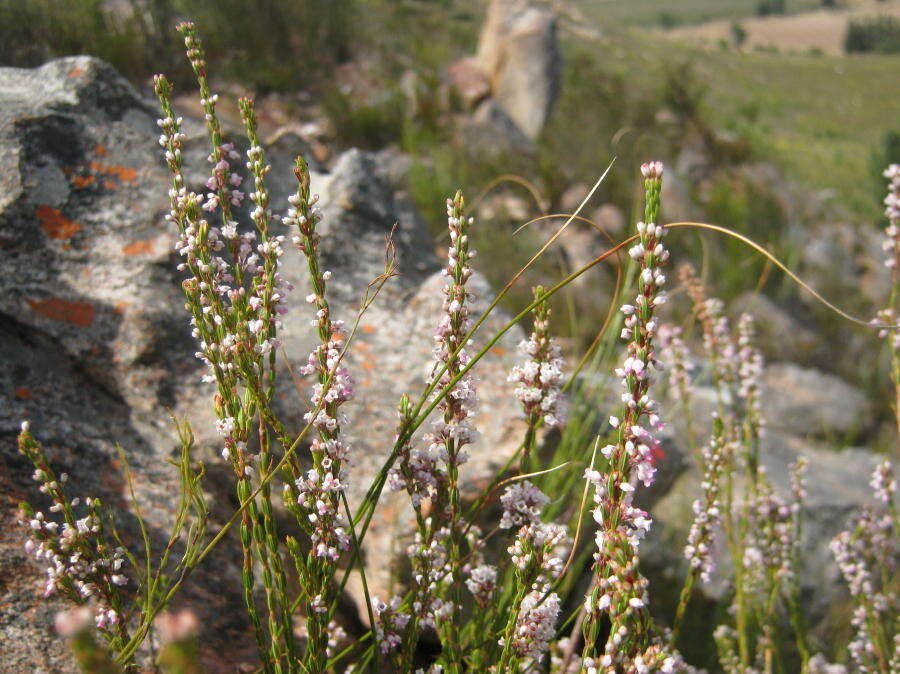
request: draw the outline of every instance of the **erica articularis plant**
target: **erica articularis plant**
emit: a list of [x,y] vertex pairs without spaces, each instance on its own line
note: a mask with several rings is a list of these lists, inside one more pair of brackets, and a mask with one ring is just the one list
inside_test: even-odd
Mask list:
[[336,587],[332,581],[338,559],[351,546],[348,525],[342,510],[350,447],[341,437],[341,405],[353,397],[353,382],[341,360],[344,335],[342,323],[332,319],[326,295],[326,283],[332,274],[320,269],[318,255],[319,237],[315,230],[322,213],[315,207],[318,197],[310,192],[309,172],[304,160],[298,157],[295,169],[299,190],[290,198],[291,208],[283,222],[300,233],[293,239],[307,259],[312,292],[306,299],[317,308],[314,321],[320,342],[310,355],[302,373],[316,375],[311,401],[313,407],[304,417],[318,432],[310,446],[314,467],[296,479],[296,501],[308,525],[313,554],[306,556],[292,550],[300,581],[307,596],[309,611],[307,622],[308,639],[306,665],[312,671],[324,671],[329,640],[330,606],[336,597]]
[[885,459],[873,473],[871,484],[876,504],[864,510],[854,527],[841,533],[832,541],[831,546],[842,575],[849,589],[853,606],[852,625],[855,634],[848,648],[858,671],[884,674],[897,671],[900,660],[900,619],[895,588],[900,530],[894,498],[897,489],[891,462]]
[[[57,631],[68,640],[78,663],[85,672],[136,671],[135,657],[156,617],[181,584],[189,570],[202,556],[202,550],[208,541],[207,530],[208,512],[200,487],[204,472],[202,465],[195,466],[191,458],[193,437],[187,423],[175,422],[182,444],[180,460],[176,462],[181,478],[181,491],[172,528],[161,554],[154,558],[153,545],[134,494],[134,481],[122,451],[120,453],[144,548],[143,560],[139,561],[123,543],[109,509],[97,498],[71,497],[66,492],[67,474],[54,472],[43,449],[33,436],[28,422],[23,422],[18,440],[19,450],[34,467],[33,478],[51,503],[46,513],[25,502],[20,507],[20,525],[28,532],[24,550],[45,566],[47,577],[43,595],[62,595],[79,607],[57,615]],[[182,556],[173,555],[178,545]]]
[[564,362],[560,349],[549,335],[550,307],[544,296],[545,290],[539,286],[534,289],[534,297],[537,304],[533,313],[533,331],[529,339],[522,342],[518,347],[527,360],[513,368],[508,381],[519,384],[515,392],[522,405],[526,420],[527,430],[521,454],[521,465],[527,469],[537,438],[537,430],[542,425],[551,428],[561,426],[565,417],[565,409],[561,391],[564,380]]
[[900,320],[900,164],[892,164],[883,173],[889,182],[888,193],[884,201],[885,207],[885,215],[888,220],[883,248],[886,253],[885,266],[891,271],[891,291],[887,306],[879,312],[873,323],[883,326],[878,336],[888,341],[891,355],[892,380],[895,391],[894,405],[897,422],[897,431],[900,436],[900,329],[896,326]]
[[[216,383],[218,391],[215,402],[218,430],[223,440],[222,455],[235,472],[237,498],[247,506],[242,512],[240,537],[243,553],[242,578],[245,602],[260,652],[269,654],[265,661],[281,661],[283,653],[293,653],[293,634],[280,559],[268,491],[262,495],[264,519],[260,521],[256,499],[250,499],[254,469],[269,470],[268,429],[263,410],[268,408],[271,391],[265,389],[275,376],[267,355],[277,343],[274,334],[280,323],[274,313],[284,294],[276,292],[278,258],[283,254],[280,237],[268,240],[268,220],[272,217],[265,207],[265,190],[259,183],[255,188],[261,203],[255,218],[257,231],[241,232],[231,208],[242,203],[245,194],[238,189],[243,179],[232,170],[230,162],[240,157],[231,144],[224,142],[216,113],[217,98],[208,88],[205,59],[193,24],[180,24],[188,56],[198,80],[212,150],[208,158],[213,167],[204,198],[187,190],[182,170],[180,121],[173,113],[170,102],[171,88],[164,76],[156,77],[156,89],[165,117],[159,122],[164,134],[160,138],[173,179],[170,220],[176,224],[182,237],[177,246],[185,261],[179,266],[191,275],[183,284],[196,340],[201,341],[198,356],[210,367],[206,379]],[[257,560],[263,569],[267,597],[269,635],[267,639],[254,600],[254,572]],[[259,154],[255,152],[250,157],[258,184],[264,172]],[[247,445],[258,426],[259,454],[252,454]],[[220,227],[212,226],[201,212],[220,213]],[[245,116],[249,121],[253,114],[245,106]],[[235,395],[239,389],[247,390],[245,396]]]
[[[417,528],[414,542],[409,551],[413,569],[413,587],[407,613],[398,613],[396,609],[379,619],[382,650],[387,652],[402,644],[399,662],[408,666],[422,627],[435,627],[447,646],[449,668],[461,665],[457,628],[453,624],[459,602],[459,564],[463,543],[462,536],[463,526],[459,489],[459,468],[468,459],[465,447],[475,439],[476,433],[469,420],[474,412],[476,397],[473,378],[462,370],[470,362],[464,343],[471,326],[468,313],[469,292],[466,285],[472,273],[469,263],[476,253],[470,250],[468,231],[474,220],[465,214],[465,205],[461,192],[447,200],[447,220],[450,242],[446,268],[441,272],[446,279],[441,319],[434,336],[432,390],[444,391],[437,406],[438,417],[422,441],[425,446],[419,449],[408,442],[401,448],[398,464],[390,473],[392,490],[407,490],[416,514]],[[412,421],[408,397],[401,401],[401,430]],[[400,607],[401,603],[398,597],[390,606]]]
[[[636,483],[652,484],[655,471],[653,464],[659,443],[652,433],[661,427],[655,403],[648,394],[652,371],[658,367],[653,344],[658,325],[654,310],[666,300],[661,288],[665,281],[661,268],[670,257],[662,242],[666,229],[657,224],[663,166],[658,161],[643,165],[645,196],[644,221],[637,224],[639,242],[628,251],[639,266],[636,301],[621,308],[626,317],[621,337],[628,341],[627,355],[621,368],[615,370],[623,386],[621,417],[610,417],[610,424],[617,434],[616,443],[602,448],[609,467],[604,473],[590,469],[585,476],[594,487],[594,518],[599,526],[596,537],[597,551],[594,555],[594,585],[585,602],[583,666],[590,671],[635,672],[647,667],[673,668],[675,661],[657,646],[650,646],[651,621],[648,611],[647,581],[637,569],[639,541],[652,524],[649,515],[632,504]],[[601,617],[610,616],[610,632],[605,645],[600,644]]]
[[509,486],[500,499],[504,509],[500,527],[518,526],[515,539],[507,550],[514,566],[513,572],[515,592],[510,604],[502,606],[508,616],[500,616],[505,626],[498,644],[502,649],[492,671],[502,672],[540,666],[555,634],[556,623],[560,608],[560,598],[551,585],[562,572],[570,543],[565,526],[541,521],[542,511],[550,499],[529,481]]
[[447,642],[450,670],[455,671],[461,659],[456,629],[453,624],[459,601],[459,575],[458,563],[461,553],[461,509],[459,489],[459,467],[469,458],[464,447],[474,440],[476,432],[468,419],[473,415],[476,396],[473,379],[468,374],[451,383],[470,360],[463,344],[470,327],[467,303],[470,297],[466,284],[472,273],[469,263],[476,253],[470,251],[468,231],[474,220],[466,215],[464,199],[459,191],[454,198],[447,200],[447,220],[450,237],[447,266],[444,272],[447,282],[444,288],[444,313],[435,335],[435,349],[436,367],[444,370],[439,381],[441,388],[452,385],[438,407],[439,417],[436,421],[432,433],[426,436],[425,442],[438,451],[440,459],[446,467],[447,480],[444,494],[439,493],[435,503],[436,509],[444,509],[447,534],[450,596],[439,597],[442,603],[436,616],[439,633]]
[[698,463],[702,468],[702,458],[696,443],[696,433],[693,422],[691,400],[692,396],[689,356],[689,351],[684,341],[681,327],[664,324],[660,327],[659,334],[660,352],[668,371],[667,383],[670,391],[670,395],[679,405],[685,421],[688,444],[693,452]]
[[679,279],[692,301],[694,315],[702,330],[705,352],[709,359],[720,412],[724,412],[723,406],[727,406],[733,399],[731,392],[737,378],[737,367],[734,344],[731,335],[728,321],[724,314],[724,303],[718,298],[707,297],[703,282],[697,277],[692,265],[686,264],[681,266],[678,272]]
[[[748,523],[742,544],[744,557],[742,581],[745,585],[744,595],[754,610],[760,632],[756,647],[756,665],[763,672],[773,672],[776,668],[776,634],[778,626],[777,608],[784,602],[790,602],[800,589],[795,589],[798,537],[800,533],[800,515],[805,495],[802,476],[806,466],[805,460],[799,459],[792,468],[792,492],[790,500],[777,495],[765,475],[765,468],[760,466],[756,490],[748,506]],[[802,651],[803,635],[801,630],[797,635]]]
[[[710,543],[715,539],[714,522],[718,521],[724,530],[734,569],[732,608],[734,627],[722,624],[715,634],[721,662],[726,671],[747,671],[754,666],[767,673],[777,669],[779,609],[788,611],[804,672],[810,659],[806,641],[805,626],[799,611],[799,544],[802,526],[801,513],[805,492],[802,476],[806,461],[801,457],[792,470],[792,497],[786,500],[774,491],[760,462],[759,451],[765,424],[760,408],[760,380],[765,363],[755,344],[754,319],[746,313],[740,317],[736,336],[732,334],[720,300],[706,297],[705,288],[687,265],[680,270],[681,279],[694,304],[694,314],[702,327],[704,347],[710,362],[717,399],[710,450],[703,450],[703,487],[706,499],[694,503],[695,518],[685,552],[691,566],[682,592],[673,627],[673,639],[677,637],[696,580],[708,583],[711,570]],[[743,475],[741,493],[735,493],[738,475]]]
[[[24,422],[18,439],[19,451],[34,467],[33,479],[40,485],[39,490],[52,501],[48,512],[61,514],[61,523],[24,503],[20,506],[19,523],[30,531],[25,550],[45,566],[44,597],[59,593],[77,604],[91,603],[90,616],[110,648],[119,650],[129,641],[128,624],[129,617],[125,609],[126,601],[121,588],[129,583],[123,568],[126,561],[126,550],[111,540],[105,529],[110,520],[100,499],[67,496],[64,485],[69,480],[66,474],[56,475],[40,447],[30,433],[29,423]],[[83,516],[79,517],[76,511],[83,511]]]
[[709,446],[701,449],[701,457],[704,470],[701,486],[703,493],[701,497],[694,501],[692,508],[694,519],[689,532],[684,554],[689,564],[689,572],[682,589],[672,626],[671,643],[676,642],[689,601],[698,578],[708,584],[714,567],[713,558],[713,549],[717,529],[721,521],[723,505],[720,498],[723,472],[730,463],[729,458],[730,446],[724,441],[722,420],[716,417],[713,422],[713,431]]
[[[639,570],[639,545],[652,520],[634,501],[639,485],[650,486],[660,457],[654,376],[664,360],[670,367],[669,383],[690,417],[691,357],[680,331],[658,329],[668,257],[664,235],[692,223],[658,223],[662,164],[644,165],[645,214],[634,235],[557,283],[534,289],[534,299],[481,346],[479,329],[506,292],[556,238],[550,240],[479,316],[472,315],[470,230],[474,226],[460,192],[446,202],[450,241],[430,372],[420,395],[401,396],[397,436],[354,511],[348,499],[352,428],[343,413],[355,390],[345,363],[360,317],[393,272],[393,260],[367,289],[356,323],[345,329],[327,295],[332,276],[320,257],[322,212],[304,158],[295,160],[296,190],[285,205],[273,204],[266,182],[269,171],[252,99],[238,101],[248,148],[243,155],[223,132],[202,46],[192,23],[179,26],[196,77],[209,144],[209,173],[195,186],[185,182],[183,121],[172,109],[172,87],[162,75],[154,80],[162,111],[160,142],[171,177],[168,222],[175,228],[185,302],[205,381],[210,384],[219,446],[239,504],[216,534],[209,536],[201,467],[191,460],[192,435],[186,423],[179,421],[181,492],[172,532],[159,554],[134,504],[146,556],[127,549],[99,501],[70,497],[26,425],[19,439],[21,451],[35,467],[35,479],[49,499],[49,511],[23,504],[21,521],[28,534],[27,551],[47,566],[46,590],[64,595],[84,609],[58,621],[86,671],[199,671],[198,619],[165,612],[184,580],[234,526],[239,563],[237,574],[248,621],[247,638],[255,640],[259,671],[270,673],[362,671],[494,672],[690,672],[675,649],[696,585],[711,581],[714,545],[722,527],[734,561],[734,617],[716,633],[727,672],[780,671],[779,611],[789,611],[805,670],[812,673],[799,612],[802,463],[794,471],[790,496],[777,495],[759,461],[761,356],[755,348],[752,319],[744,315],[732,333],[723,308],[690,270],[682,273],[700,323],[716,389],[717,409],[703,450],[689,421],[688,441],[699,458],[703,477],[684,551],[689,567],[670,634],[656,630],[648,609],[648,581]],[[625,354],[615,374],[621,385],[606,446],[584,440],[610,412],[586,395],[568,413],[563,395],[577,375],[565,379],[562,351],[550,335],[550,298],[599,262],[630,245],[636,299],[622,307]],[[880,505],[834,545],[856,601],[854,658],[871,670],[896,670],[898,655],[890,650],[897,622],[889,583],[896,526],[889,471],[883,468],[873,483]],[[534,326],[508,379],[525,422],[519,447],[483,448],[488,453],[504,451],[504,464],[473,499],[461,489],[467,456],[475,440],[475,366],[509,329],[531,317]],[[289,433],[274,404],[289,285],[280,273],[287,238],[302,252],[309,279],[309,318],[317,339],[301,370],[311,384],[301,431]],[[384,487],[407,493],[412,509],[406,586],[371,600],[366,579],[365,561],[362,545]],[[355,642],[347,646],[338,613],[348,577],[358,571],[363,583]],[[597,527],[595,545],[578,546],[589,494]],[[571,594],[591,553],[590,584],[570,616]],[[566,427],[559,447],[541,442],[541,429]],[[594,366],[608,373],[603,327]],[[568,488],[587,466],[580,502]],[[483,522],[488,505],[497,505],[496,521]],[[284,500],[277,519],[273,496]]]

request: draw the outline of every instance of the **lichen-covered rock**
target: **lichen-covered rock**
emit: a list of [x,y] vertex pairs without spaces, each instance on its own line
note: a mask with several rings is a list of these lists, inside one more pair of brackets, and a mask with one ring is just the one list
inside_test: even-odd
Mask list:
[[[190,414],[199,430],[209,426],[208,393],[201,385],[172,260],[174,233],[164,224],[169,180],[159,158],[154,109],[108,65],[89,57],[59,59],[34,70],[0,68],[0,190],[6,197],[0,209],[0,397],[0,444],[4,501],[0,524],[8,534],[0,543],[4,582],[0,586],[0,668],[9,672],[62,671],[72,669],[50,627],[52,611],[60,606],[40,599],[38,570],[25,557],[15,515],[17,501],[38,497],[28,467],[15,450],[15,435],[22,420],[28,418],[57,468],[69,472],[79,495],[100,496],[118,512],[124,533],[134,535],[135,525],[115,444],[122,444],[136,477],[136,490],[152,537],[159,541],[170,524],[178,491],[177,474],[167,462],[179,446],[167,409]],[[198,605],[213,644],[208,665],[238,652],[227,648],[229,638],[245,631],[240,615],[229,608],[241,605],[237,587],[226,587]],[[198,572],[183,598],[202,596],[202,580],[236,572],[229,557],[217,553]]]
[[[21,499],[39,500],[28,467],[15,450],[15,435],[26,418],[56,466],[72,475],[71,485],[81,494],[99,496],[112,506],[129,541],[139,541],[116,446],[121,443],[135,476],[137,495],[154,541],[163,539],[172,520],[178,487],[176,471],[166,462],[179,447],[170,411],[193,422],[198,456],[208,462],[206,486],[215,526],[233,513],[232,481],[220,458],[211,405],[212,387],[203,384],[179,284],[174,231],[165,222],[170,181],[159,152],[155,108],[109,66],[91,57],[59,59],[34,70],[0,68],[0,400],[0,491],[3,495],[0,524],[8,534],[0,539],[0,670],[12,672],[71,671],[72,665],[51,629],[52,613],[61,605],[39,598],[40,572],[25,556],[14,508]],[[441,265],[426,226],[399,189],[403,163],[350,150],[327,175],[314,163],[313,189],[321,194],[324,265],[333,272],[332,303],[335,315],[352,324],[368,283],[384,270],[386,238],[394,226],[398,273],[360,322],[350,367],[358,383],[358,399],[346,407],[352,419],[347,429],[355,447],[351,500],[355,506],[390,452],[395,431],[397,403],[401,393],[420,394],[432,363],[432,333],[440,312]],[[211,671],[232,671],[255,662],[254,648],[242,605],[235,540],[226,539],[187,583],[179,601],[191,605],[202,617],[205,666]],[[522,332],[517,327],[491,349],[480,369],[482,441],[473,445],[462,483],[467,494],[489,477],[518,444],[517,409],[506,375]],[[365,544],[371,586],[385,592],[398,537],[404,533],[404,500],[386,494]],[[294,367],[305,361],[313,342],[305,296],[305,262],[292,246],[284,260],[285,275],[298,285],[287,320],[285,351]],[[288,426],[300,428],[311,382],[294,379],[286,368],[279,379]],[[208,151],[199,123],[186,119],[189,181],[203,182]],[[267,148],[271,164],[284,173],[305,144],[295,133],[277,134]],[[284,210],[294,180],[291,174],[272,179],[275,210]],[[476,274],[474,316],[485,308],[494,291]],[[500,313],[488,320],[473,349],[507,319]]]

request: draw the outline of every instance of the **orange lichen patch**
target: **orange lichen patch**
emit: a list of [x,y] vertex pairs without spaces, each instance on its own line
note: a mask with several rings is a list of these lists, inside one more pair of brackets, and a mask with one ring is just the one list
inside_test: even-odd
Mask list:
[[108,189],[109,190],[114,190],[118,189],[118,184],[114,182],[109,180],[105,180],[103,183],[104,188]]
[[117,178],[121,182],[133,182],[137,177],[137,172],[135,169],[122,166],[105,164],[98,162],[90,162],[88,165],[92,171]]
[[367,371],[371,371],[375,369],[376,366],[374,362],[370,360],[365,360],[361,365],[363,369]]
[[[121,488],[121,484],[119,480],[119,476],[115,473],[111,471],[102,471],[100,478],[101,485],[108,492],[114,493],[117,489]],[[109,463],[115,463],[113,460]]]
[[39,220],[42,228],[48,236],[53,239],[68,239],[75,235],[83,226],[64,217],[59,210],[53,208],[48,205],[42,205],[37,207],[35,213]]
[[500,356],[505,356],[508,352],[506,348],[495,346],[490,349],[490,353]]
[[67,76],[70,78],[74,78],[84,74],[84,70],[78,67],[75,67],[68,72]]
[[14,397],[20,400],[29,400],[33,398],[32,394],[29,388],[24,387],[13,390]]
[[93,149],[93,153],[97,156],[103,157],[108,156],[108,150],[101,144],[97,144]]
[[124,311],[133,304],[129,301],[118,301],[114,306],[115,311],[120,314],[124,312]]
[[102,354],[102,350],[99,346],[95,345],[90,348],[90,353],[93,355],[98,356]]
[[377,329],[375,326],[368,324],[363,324],[361,327],[362,331],[367,334],[371,334],[375,333]]
[[122,255],[127,255],[130,257],[134,255],[153,255],[153,249],[156,243],[156,238],[139,241],[122,246]]
[[93,305],[86,302],[68,301],[61,298],[52,297],[44,300],[28,300],[27,302],[32,311],[56,321],[72,323],[77,326],[85,327],[91,324],[94,318],[96,311]]
[[85,176],[76,176],[78,175],[72,177],[72,182],[73,186],[77,189],[83,189],[89,186],[95,182],[95,176],[91,175]]

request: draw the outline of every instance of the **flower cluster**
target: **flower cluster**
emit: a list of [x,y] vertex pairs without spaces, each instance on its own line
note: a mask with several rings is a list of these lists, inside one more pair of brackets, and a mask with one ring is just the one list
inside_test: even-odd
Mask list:
[[530,337],[519,344],[519,350],[526,358],[525,362],[514,366],[508,380],[520,385],[515,390],[516,398],[520,401],[526,418],[530,426],[536,426],[540,421],[548,427],[557,427],[564,421],[565,413],[561,390],[564,379],[563,371],[564,363],[559,346],[555,344],[549,333],[550,312],[549,303],[544,298],[544,289],[538,286],[534,291],[535,300],[540,302],[535,306],[533,331]]
[[699,573],[703,583],[709,583],[714,566],[713,549],[715,538],[715,530],[722,518],[720,498],[720,484],[723,472],[728,460],[730,449],[721,436],[722,426],[720,419],[714,422],[716,429],[709,445],[702,450],[702,462],[704,466],[704,475],[701,484],[703,496],[693,502],[694,519],[689,532],[684,554],[692,569]]
[[568,552],[571,543],[565,526],[555,523],[541,523],[543,509],[551,501],[542,491],[527,480],[507,487],[500,499],[504,509],[499,528],[517,528],[515,540],[508,549],[512,562],[518,571],[517,577],[521,584],[527,586],[535,584],[545,585],[560,575],[564,565],[564,558]]
[[741,315],[738,326],[738,349],[737,353],[738,371],[738,394],[744,405],[746,418],[751,425],[755,436],[761,435],[764,425],[764,420],[761,413],[760,402],[760,383],[764,366],[763,358],[760,352],[755,346],[755,326],[753,317],[746,313]]
[[68,480],[67,474],[55,475],[40,447],[31,435],[28,423],[24,421],[18,440],[19,450],[34,466],[33,480],[40,485],[39,490],[53,502],[48,511],[61,517],[62,522],[55,521],[41,511],[35,511],[27,502],[20,505],[18,523],[28,531],[28,537],[24,546],[27,553],[45,566],[44,597],[60,592],[76,603],[92,602],[92,613],[96,626],[111,633],[123,618],[119,588],[128,582],[122,570],[125,560],[124,548],[111,546],[105,538],[100,500],[91,498],[83,498],[83,504],[87,511],[83,517],[77,517],[75,509],[82,506],[82,498],[68,498],[63,486]]
[[[454,381],[469,361],[463,342],[470,328],[467,303],[472,297],[465,286],[472,273],[468,263],[476,254],[469,250],[468,229],[473,220],[464,216],[464,200],[458,192],[453,200],[447,199],[448,228],[450,237],[447,266],[441,273],[448,279],[442,291],[444,295],[443,312],[434,337],[435,371],[442,372],[437,380],[432,382],[436,395],[446,389],[446,394],[438,405],[439,414],[430,433],[426,434],[423,448],[415,448],[406,442],[397,464],[389,473],[389,483],[392,490],[407,490],[416,508],[420,507],[423,498],[436,497],[440,486],[442,492],[453,491],[457,467],[466,461],[467,455],[463,448],[475,439],[476,433],[469,420],[474,413],[476,394],[472,378],[467,374]],[[401,405],[401,419],[406,421],[403,403]]]
[[[664,674],[697,672],[692,668],[686,665],[679,654],[659,643],[653,643],[645,651],[625,660],[620,660],[618,667],[613,666],[613,657],[609,654],[605,654],[597,658],[584,658],[581,671],[585,674],[617,674],[621,672],[625,674],[649,674],[658,672]],[[625,639],[627,631],[621,628],[610,638],[614,643],[621,644]],[[742,674],[754,674],[745,670]]]
[[685,403],[689,398],[691,387],[691,382],[689,360],[689,351],[682,338],[682,331],[680,327],[667,324],[662,324],[659,329],[658,336],[660,347],[661,360],[666,363],[668,371],[668,383],[675,399]]
[[896,326],[900,320],[899,304],[900,300],[900,164],[892,164],[884,171],[884,175],[889,181],[888,193],[885,199],[885,214],[888,220],[883,248],[887,255],[884,263],[891,271],[893,286],[889,305],[878,312],[872,323],[881,327],[878,334],[881,339],[891,339],[895,385],[900,389],[900,330],[888,326]]
[[702,281],[698,279],[692,265],[686,264],[681,266],[678,273],[679,279],[692,300],[694,313],[703,330],[703,339],[705,350],[709,355],[713,368],[713,377],[717,387],[718,394],[728,396],[729,388],[737,381],[739,366],[735,346],[732,339],[728,320],[724,313],[724,304],[720,299],[706,296],[706,291]]
[[[409,546],[407,551],[412,561],[414,589],[414,594],[411,606],[413,615],[421,626],[432,628],[450,613],[452,605],[439,598],[441,591],[447,584],[451,570],[448,549],[450,531],[446,526],[425,532],[417,531],[413,543]],[[433,523],[426,521],[426,526]]]
[[301,370],[302,374],[316,376],[310,400],[312,407],[303,417],[318,432],[311,444],[314,466],[302,477],[296,480],[297,503],[306,511],[313,528],[311,535],[315,555],[334,563],[349,546],[350,541],[344,516],[340,508],[340,494],[346,487],[350,448],[341,437],[341,425],[344,420],[340,407],[354,396],[353,381],[342,361],[345,338],[341,322],[332,320],[326,294],[326,283],[331,277],[331,273],[319,269],[318,247],[321,239],[315,230],[323,215],[317,205],[318,195],[311,194],[308,167],[300,157],[295,169],[298,180],[298,191],[288,199],[291,206],[283,220],[284,224],[298,232],[292,239],[307,259],[312,290],[306,300],[317,308],[312,324],[317,330],[320,342],[313,350]]
[[886,229],[886,238],[883,247],[888,256],[884,264],[895,274],[900,273],[900,164],[892,164],[884,172],[884,176],[889,182],[888,194],[885,199],[885,214],[888,220],[888,225]]
[[425,439],[429,452],[436,453],[452,473],[455,468],[466,461],[467,455],[463,448],[475,439],[476,433],[469,420],[474,413],[476,394],[472,377],[466,373],[454,384],[452,380],[458,376],[469,361],[463,342],[470,328],[467,303],[473,298],[465,286],[472,273],[469,262],[476,254],[469,249],[468,230],[474,219],[465,216],[464,200],[458,192],[454,198],[447,200],[448,227],[450,238],[447,266],[441,273],[448,278],[444,289],[443,315],[436,331],[434,353],[436,360],[435,369],[444,370],[437,382],[440,389],[450,388],[438,407],[440,414],[432,432]]
[[[443,445],[428,444],[424,447],[415,447],[409,441],[402,443],[397,462],[388,473],[388,485],[391,491],[399,491],[406,490],[416,511],[422,507],[424,498],[431,499],[437,495],[439,484],[445,487],[448,475],[442,470],[441,459],[445,450]],[[412,411],[408,395],[401,398],[399,413],[400,425],[398,433],[398,440],[405,427],[412,422]]]
[[497,570],[495,566],[487,564],[482,564],[469,570],[469,577],[466,581],[466,586],[472,594],[476,601],[479,607],[483,609],[487,606],[497,587]]
[[547,593],[543,587],[539,587],[530,591],[521,602],[511,643],[519,655],[539,662],[547,651],[550,643],[555,635],[556,623],[560,610],[560,597],[555,593]]
[[[743,563],[746,570],[748,583],[762,587],[776,583],[784,583],[792,580],[792,554],[795,544],[795,521],[801,504],[783,498],[776,494],[766,478],[765,466],[760,466],[758,484],[749,504],[749,524],[743,552]],[[798,495],[803,493],[802,487],[797,489]]]
[[513,484],[506,488],[500,499],[503,511],[499,527],[505,529],[522,526],[526,524],[539,522],[543,509],[550,501],[549,497],[529,481],[525,480]]
[[516,537],[507,550],[515,568],[515,583],[523,592],[527,587],[528,593],[518,595],[503,636],[498,643],[505,648],[499,666],[502,672],[518,657],[531,659],[533,666],[540,662],[549,647],[549,640],[555,632],[555,623],[559,610],[559,597],[551,591],[552,581],[562,574],[571,544],[566,527],[556,523],[541,523],[542,510],[549,502],[549,498],[528,481],[508,487],[501,499],[504,509],[501,528],[517,527]]
[[[268,237],[268,223],[273,218],[268,208],[268,195],[262,179],[269,167],[265,164],[261,148],[255,144],[248,152],[247,167],[255,177],[255,188],[250,197],[257,205],[252,214],[257,231],[240,229],[230,208],[241,203],[245,195],[235,188],[244,180],[232,170],[231,161],[240,158],[232,143],[223,143],[214,112],[215,96],[206,99],[208,127],[215,146],[207,159],[213,166],[205,198],[186,189],[182,166],[184,135],[181,131],[181,118],[174,115],[170,106],[171,85],[161,76],[156,76],[155,83],[165,116],[157,122],[163,132],[158,141],[165,150],[166,160],[173,177],[173,186],[170,190],[170,212],[165,218],[177,226],[179,235],[175,248],[184,260],[177,268],[190,274],[183,284],[191,315],[192,334],[201,345],[197,355],[209,368],[204,381],[215,382],[227,390],[238,379],[253,381],[261,375],[260,360],[279,345],[277,334],[283,327],[279,317],[288,311],[284,301],[292,287],[278,271],[278,262],[283,253],[284,236]],[[208,212],[221,211],[221,226],[216,227],[201,216],[201,207]],[[245,101],[247,119],[252,121],[252,106]]]
[[849,647],[850,654],[860,671],[879,671],[878,662],[885,663],[895,658],[895,644],[888,642],[884,634],[891,634],[890,615],[895,608],[888,588],[882,585],[882,579],[894,577],[898,558],[896,517],[892,500],[897,486],[893,478],[891,462],[885,460],[876,468],[871,481],[877,502],[877,507],[864,509],[854,529],[840,533],[831,543],[831,548],[855,606],[851,620],[854,635]]
[[397,597],[393,597],[388,604],[375,598],[372,602],[376,620],[375,635],[380,649],[383,654],[388,653],[402,643],[402,634],[410,620],[410,615],[400,610],[401,600]]
[[[310,536],[315,556],[335,562],[340,558],[341,552],[349,548],[350,538],[346,529],[346,524],[343,514],[339,509],[339,495],[345,486],[330,470],[323,467],[321,472],[315,469],[310,469],[305,476],[296,480],[295,485],[298,493],[297,503],[306,510],[308,519],[313,526]],[[329,462],[328,456],[322,462]]]
[[564,568],[564,561],[571,543],[565,526],[555,523],[534,522],[520,527],[513,543],[508,549],[512,562],[527,582],[544,584],[558,577]]
[[897,489],[897,484],[893,474],[893,468],[890,461],[884,459],[876,468],[872,475],[870,482],[875,500],[880,504],[884,506],[889,506]]
[[661,367],[655,355],[653,341],[659,327],[655,311],[667,299],[661,288],[666,281],[661,269],[670,256],[662,242],[666,230],[655,222],[658,216],[662,171],[662,163],[654,162],[642,166],[646,192],[645,221],[637,224],[639,242],[628,251],[641,267],[636,281],[638,293],[634,303],[622,306],[625,319],[621,337],[629,342],[627,354],[622,366],[615,371],[622,384],[622,417],[610,417],[610,424],[618,435],[616,444],[605,446],[602,451],[608,462],[608,470],[603,474],[589,469],[584,475],[594,488],[594,518],[599,527],[596,537],[597,551],[594,555],[596,574],[595,587],[586,598],[585,645],[584,659],[593,658],[599,633],[600,616],[604,611],[610,615],[612,627],[604,652],[612,666],[623,664],[645,649],[649,627],[649,617],[647,613],[647,582],[637,570],[637,547],[652,522],[646,512],[632,505],[636,482],[651,484],[655,473],[654,462],[659,443],[653,433],[661,427],[656,402],[650,398],[649,391],[652,370]]

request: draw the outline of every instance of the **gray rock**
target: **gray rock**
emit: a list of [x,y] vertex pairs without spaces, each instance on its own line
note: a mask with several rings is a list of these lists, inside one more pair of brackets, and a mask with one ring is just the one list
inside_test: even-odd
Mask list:
[[736,326],[739,316],[743,313],[750,313],[756,320],[756,343],[768,360],[775,361],[791,361],[807,365],[812,363],[822,342],[816,334],[797,319],[787,310],[766,296],[758,293],[748,292],[743,294],[730,304],[729,311]]
[[504,108],[492,97],[482,102],[472,115],[467,115],[460,120],[458,131],[461,143],[464,147],[477,149],[478,156],[496,159],[511,155],[533,155],[536,149],[531,140],[523,133]]
[[815,437],[836,440],[852,437],[869,429],[873,420],[873,410],[870,402],[863,393],[838,377],[813,369],[806,369],[793,364],[779,363],[768,366],[765,370],[761,395],[763,415],[770,427],[800,437]]
[[[764,437],[761,448],[761,462],[777,493],[787,498],[790,493],[790,467],[800,456],[808,458],[807,491],[809,496],[803,509],[802,580],[804,614],[815,638],[825,642],[832,637],[832,614],[848,597],[828,546],[833,537],[849,525],[853,516],[872,500],[869,478],[879,460],[878,456],[865,449],[849,448],[839,451],[819,448],[795,437],[771,431]],[[653,507],[654,524],[642,549],[642,560],[651,575],[651,598],[657,592],[667,594],[673,583],[678,591],[686,573],[686,565],[682,553],[693,516],[691,509],[693,501],[701,495],[700,478],[697,466],[693,465],[678,477],[671,488]],[[709,585],[697,585],[698,593],[713,601],[720,601],[726,596],[732,567],[729,553],[720,531],[714,553],[716,569]],[[741,482],[736,482],[735,493],[741,494]]]
[[536,139],[545,125],[557,97],[560,85],[561,58],[557,37],[557,21],[554,13],[545,8],[538,7],[524,0],[493,0],[489,7],[486,21],[479,39],[477,58],[481,70],[488,76],[493,94],[524,134],[532,140]]

